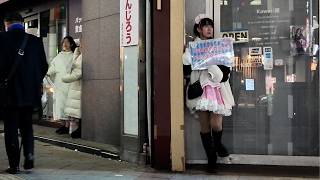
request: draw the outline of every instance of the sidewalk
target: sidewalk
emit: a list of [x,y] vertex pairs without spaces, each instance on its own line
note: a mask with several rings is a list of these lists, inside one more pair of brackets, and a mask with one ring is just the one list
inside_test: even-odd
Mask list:
[[[35,142],[36,150],[36,167],[32,173],[26,172],[15,176],[4,174],[3,170],[6,170],[8,164],[4,145],[4,134],[0,132],[0,180],[9,179],[53,180],[67,179],[71,180],[78,179],[101,180],[103,179],[144,180],[151,179],[158,180],[200,180],[211,179],[234,180],[294,180],[308,179],[312,180],[319,179],[319,169],[310,167],[292,167],[270,166],[231,165],[220,165],[216,174],[208,174],[203,171],[204,166],[197,166],[187,167],[187,172],[183,173],[166,172],[154,170],[148,166],[141,166],[129,163],[93,155],[73,150],[38,141]],[[56,136],[53,128],[35,126],[35,135],[46,135],[51,138],[58,138],[62,141],[66,140],[70,142],[74,141],[77,143],[87,143],[87,141],[81,140],[74,140],[66,136]],[[114,147],[97,143],[89,144],[94,145],[110,150],[114,149],[114,153],[117,153],[117,147]],[[0,123],[0,130],[3,128]]]
[[[245,172],[232,171],[230,167],[226,169],[222,168],[220,173],[213,175],[206,174],[204,171],[193,169],[194,170],[189,170],[185,173],[160,172],[146,166],[140,166],[124,162],[114,160],[110,160],[100,157],[67,149],[36,141],[36,168],[31,172],[24,171],[18,175],[12,175],[4,174],[3,170],[7,168],[7,160],[5,152],[3,133],[0,136],[0,180],[9,179],[45,180],[62,180],[66,179],[71,180],[75,179],[80,180],[104,180],[102,179],[111,180],[116,179],[123,180],[201,180],[210,179],[233,180],[299,180],[304,179],[305,175],[298,177],[275,176],[274,174],[264,175],[249,174]],[[257,168],[256,171],[258,174],[262,174],[261,169]],[[309,177],[306,179],[315,180],[319,178],[315,177]]]
[[[69,134],[59,135],[55,133],[56,129],[54,128],[43,126],[37,125],[33,125],[35,139],[39,141],[59,146],[65,147],[72,150],[77,149],[82,152],[98,155],[103,157],[115,159],[119,159],[119,147],[107,144],[100,143],[89,141],[82,139],[72,139]],[[4,122],[0,121],[0,132],[3,131],[3,123]]]

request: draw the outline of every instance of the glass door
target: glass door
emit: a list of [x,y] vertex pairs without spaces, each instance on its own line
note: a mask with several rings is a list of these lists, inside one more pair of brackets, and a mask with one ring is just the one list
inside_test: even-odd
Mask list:
[[309,156],[319,156],[319,61],[317,53],[318,35],[318,20],[319,2],[314,0],[222,0],[220,8],[221,12],[221,37],[233,37],[235,41],[234,47],[236,57],[231,79],[231,83],[236,104],[234,108],[232,117],[224,119],[224,142],[233,154],[268,155]]

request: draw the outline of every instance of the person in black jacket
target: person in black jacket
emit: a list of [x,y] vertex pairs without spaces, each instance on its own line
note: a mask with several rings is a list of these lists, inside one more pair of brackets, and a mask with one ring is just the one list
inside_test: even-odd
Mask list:
[[[3,111],[4,119],[5,145],[10,167],[5,171],[12,174],[19,172],[20,157],[18,133],[18,128],[21,135],[23,149],[23,153],[25,158],[24,165],[24,169],[32,169],[34,166],[34,141],[32,123],[32,115],[33,109],[41,107],[42,81],[48,69],[48,66],[42,40],[35,36],[29,34],[27,42],[24,50],[24,54],[19,62],[19,63],[13,77],[8,82],[8,89],[5,100],[7,103],[0,102],[1,107]],[[26,35],[22,22],[22,18],[20,14],[16,13],[10,13],[5,17],[4,21],[6,32],[0,32],[0,82],[2,82],[6,79],[17,58],[17,54]]]

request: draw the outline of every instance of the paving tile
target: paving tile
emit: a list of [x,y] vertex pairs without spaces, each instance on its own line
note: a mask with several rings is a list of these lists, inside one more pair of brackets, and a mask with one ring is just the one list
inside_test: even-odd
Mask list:
[[177,174],[171,178],[169,179],[172,180],[204,180],[205,175],[198,175],[182,174]]
[[212,176],[207,176],[203,179],[206,180],[238,180],[239,176],[232,176],[218,175],[214,176],[216,175],[210,175]]
[[271,177],[273,171],[269,171],[263,176],[260,174],[252,173],[234,168],[235,167],[222,168],[218,169],[218,174],[208,174],[201,169],[191,169],[184,173],[176,173],[161,171],[161,172],[146,166],[141,166],[125,162],[120,162],[115,160],[111,160],[88,154],[74,151],[67,149],[35,141],[36,148],[36,168],[30,173],[24,171],[23,173],[16,176],[12,176],[4,174],[3,170],[7,168],[8,164],[4,144],[4,138],[0,134],[0,180],[14,179],[41,180],[92,180],[171,180],[249,180],[300,180],[304,179],[309,180],[315,180],[320,178],[305,178],[300,175],[300,177],[281,177],[281,174],[276,177]]
[[172,173],[161,173],[153,172],[155,173],[146,172],[144,173],[143,173],[138,177],[141,178],[154,178],[165,179],[169,179],[171,178],[176,174]]
[[254,176],[240,176],[238,180],[273,180],[272,177],[268,177]]
[[300,177],[302,178],[296,177],[272,177],[272,180],[319,180],[320,178],[306,178]]

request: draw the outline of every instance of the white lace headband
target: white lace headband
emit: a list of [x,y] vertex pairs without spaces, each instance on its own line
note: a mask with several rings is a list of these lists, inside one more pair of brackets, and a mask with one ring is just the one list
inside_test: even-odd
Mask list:
[[202,19],[206,18],[210,18],[208,15],[204,14],[198,14],[200,15],[196,16],[194,22],[195,20],[195,24],[199,24]]

